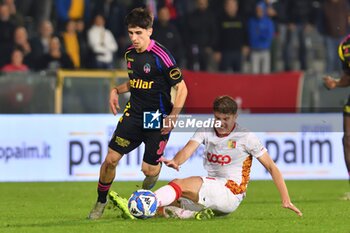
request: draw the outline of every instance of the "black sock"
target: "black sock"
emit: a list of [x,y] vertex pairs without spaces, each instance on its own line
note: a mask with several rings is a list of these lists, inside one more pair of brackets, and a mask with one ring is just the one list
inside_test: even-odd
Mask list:
[[99,179],[97,191],[98,193],[98,197],[97,201],[102,203],[106,203],[107,199],[107,195],[113,181],[109,183],[102,183]]

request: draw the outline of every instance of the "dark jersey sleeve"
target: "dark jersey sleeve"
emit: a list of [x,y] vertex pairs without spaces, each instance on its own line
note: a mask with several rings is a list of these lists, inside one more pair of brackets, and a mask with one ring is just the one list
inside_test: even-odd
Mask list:
[[173,86],[182,81],[182,75],[181,70],[176,63],[175,59],[173,57],[169,51],[163,46],[157,42],[156,42],[152,49],[155,54],[161,59],[159,59],[165,77],[170,86]]
[[348,75],[350,75],[350,68],[349,64],[345,61],[342,61],[342,68],[344,73]]
[[167,80],[172,87],[183,80],[181,71],[179,67],[178,66],[174,66],[169,68],[168,68],[164,70],[165,75],[167,79]]

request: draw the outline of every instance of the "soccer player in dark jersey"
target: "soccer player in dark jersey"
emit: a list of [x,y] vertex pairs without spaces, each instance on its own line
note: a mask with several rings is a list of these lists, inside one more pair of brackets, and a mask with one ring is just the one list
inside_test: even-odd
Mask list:
[[[142,171],[146,176],[143,182],[142,189],[151,189],[157,181],[161,168],[161,164],[158,160],[163,154],[172,127],[166,127],[160,128],[158,120],[160,116],[164,117],[163,121],[165,126],[172,126],[171,122],[175,122],[184,104],[187,94],[187,89],[180,70],[172,56],[167,49],[157,42],[151,39],[153,18],[151,14],[148,10],[141,8],[134,8],[126,17],[125,22],[132,45],[126,50],[125,57],[129,77],[129,81],[122,84],[114,88],[110,93],[110,98],[109,102],[111,110],[115,115],[119,109],[118,95],[130,91],[131,94],[130,99],[125,108],[123,116],[120,119],[109,145],[108,153],[100,169],[100,175],[98,185],[98,198],[96,203],[89,215],[89,219],[97,219],[101,217],[107,202],[107,194],[115,177],[116,167],[123,155],[128,153],[135,149],[143,142],[145,145],[145,149],[142,166]],[[144,114],[151,114],[146,128],[155,125],[156,130],[150,130],[144,129]],[[174,103],[171,102],[171,88],[175,89],[174,99]]]
[[[329,90],[340,87],[346,87],[350,86],[350,35],[348,35],[340,44],[338,48],[338,54],[340,59],[342,63],[343,71],[340,79],[335,79],[329,75],[324,78],[324,84]],[[343,128],[344,132],[343,141],[343,146],[345,161],[347,169],[349,176],[349,183],[350,181],[350,96],[343,110]],[[344,194],[344,199],[350,200],[350,191]]]

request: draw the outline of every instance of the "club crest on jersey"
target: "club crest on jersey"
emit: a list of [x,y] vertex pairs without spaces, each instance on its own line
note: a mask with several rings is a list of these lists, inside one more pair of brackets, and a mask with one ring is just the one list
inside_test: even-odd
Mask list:
[[233,149],[236,148],[236,141],[230,140],[229,139],[227,145],[229,149]]
[[146,63],[143,67],[143,69],[146,74],[150,73],[151,69],[151,68],[150,64]]

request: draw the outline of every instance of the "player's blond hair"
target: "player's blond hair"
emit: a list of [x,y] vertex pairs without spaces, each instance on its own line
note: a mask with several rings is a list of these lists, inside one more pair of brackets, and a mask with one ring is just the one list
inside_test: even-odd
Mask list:
[[238,107],[236,101],[231,97],[227,95],[222,95],[224,96],[220,96],[215,99],[213,105],[213,111],[215,112],[227,114],[236,114],[237,112]]

